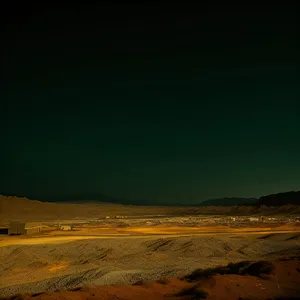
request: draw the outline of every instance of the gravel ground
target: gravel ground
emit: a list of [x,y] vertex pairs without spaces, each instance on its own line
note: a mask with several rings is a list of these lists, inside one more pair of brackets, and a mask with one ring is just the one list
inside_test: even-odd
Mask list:
[[300,245],[300,237],[296,234],[294,238],[289,234],[271,234],[264,236],[231,235],[225,236],[164,237],[100,239],[82,240],[58,244],[15,245],[0,247],[0,296],[7,296],[26,292],[35,293],[43,291],[52,291],[64,289],[71,289],[79,286],[88,285],[131,284],[140,280],[153,280],[165,277],[181,276],[198,268],[203,268],[220,265],[243,260],[254,260],[279,257],[299,253]]

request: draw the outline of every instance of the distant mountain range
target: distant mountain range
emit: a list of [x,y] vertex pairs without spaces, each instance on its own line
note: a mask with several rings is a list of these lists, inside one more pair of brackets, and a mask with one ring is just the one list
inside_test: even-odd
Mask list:
[[[126,199],[113,197],[105,195],[101,193],[75,193],[77,194],[54,195],[49,196],[41,195],[27,195],[24,197],[31,199],[37,199],[42,202],[74,204],[80,204],[95,203],[93,204],[102,203],[116,204],[131,205],[136,205],[141,204],[141,201],[134,201]],[[7,196],[13,196],[22,198],[25,195],[14,194],[0,193],[0,195]]]
[[[170,204],[157,201],[151,201],[131,200],[127,199],[110,197],[100,193],[81,194],[67,195],[61,196],[41,197],[37,197],[30,195],[26,195],[32,199],[37,199],[43,202],[62,203],[85,204],[90,203],[97,204],[106,203],[110,204],[129,205],[158,206],[189,206],[193,207],[214,206],[222,206],[226,207],[231,206],[248,206],[252,205],[257,206],[269,206],[296,205],[300,205],[300,191],[296,192],[292,191],[288,192],[263,196],[258,199],[256,198],[247,198],[231,197],[212,199],[208,200],[198,203],[174,203]],[[16,196],[21,197],[23,196],[17,195],[13,195]]]
[[[203,206],[189,206],[185,205],[177,206],[158,206],[150,205],[146,206],[138,205],[123,205],[112,203],[96,201],[84,201],[72,204],[74,201],[66,202],[45,202],[34,200],[29,200],[28,198],[11,196],[4,196],[0,195],[0,219],[3,225],[13,220],[28,220],[32,221],[51,220],[61,220],[77,218],[92,218],[103,218],[108,215],[111,216],[122,215],[126,216],[165,215],[189,216],[194,215],[219,215],[238,216],[259,215],[263,216],[280,215],[300,215],[300,205],[282,205],[278,206],[254,205],[246,205],[220,206],[213,205]],[[289,200],[287,203],[291,203]]]
[[[43,202],[57,203],[84,204],[93,203],[91,204],[103,203],[127,205],[132,205],[155,206],[189,206],[193,207],[202,206],[225,206],[248,205],[253,205],[259,200],[255,198],[244,198],[232,197],[213,199],[208,200],[198,203],[182,203],[178,202],[170,204],[170,203],[158,201],[151,201],[132,200],[121,198],[116,198],[99,193],[91,193],[89,194],[80,194],[68,195],[48,196],[34,197],[30,195],[28,198],[34,199],[38,199]],[[13,196],[23,197],[19,195],[15,195]]]
[[67,203],[79,204],[90,203],[100,203],[121,204],[130,204],[130,201],[125,199],[120,199],[109,196],[99,193],[91,193],[87,194],[78,194],[60,195],[54,196],[48,197],[50,196],[41,197],[41,201],[46,202]]
[[258,201],[258,199],[254,198],[245,198],[231,197],[227,197],[225,198],[220,198],[207,200],[200,203],[198,204],[201,206],[227,206],[246,205],[253,205],[257,203]]
[[261,206],[262,205],[269,206],[273,206],[292,205],[300,205],[300,191],[294,192],[296,191],[290,191],[292,192],[287,192],[283,193],[273,194],[261,197],[257,203],[257,205]]

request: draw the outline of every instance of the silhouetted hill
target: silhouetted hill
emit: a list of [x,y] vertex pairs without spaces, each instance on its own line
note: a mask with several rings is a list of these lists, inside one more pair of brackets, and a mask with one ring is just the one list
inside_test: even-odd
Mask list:
[[84,194],[78,194],[62,195],[47,197],[38,197],[42,201],[60,203],[84,204],[101,204],[105,203],[109,204],[130,205],[134,205],[151,206],[164,205],[157,201],[153,201],[141,199],[130,199],[114,197],[99,193],[86,193]]
[[149,206],[200,206],[197,204],[186,204],[178,202],[173,202],[171,203],[167,202],[163,202],[159,200],[154,199],[150,200],[146,199],[129,199],[118,197],[110,196],[100,193],[82,193],[59,195],[50,195],[30,194],[22,195],[14,193],[9,194],[7,193],[0,193],[0,195],[10,197],[14,197],[23,198],[24,196],[29,199],[37,199],[42,202],[56,203],[75,204],[113,204],[126,205]]
[[[32,199],[38,199],[42,202],[70,204],[106,204],[125,205],[148,206],[167,206],[188,207],[219,206],[223,207],[246,206],[271,206],[294,205],[300,205],[300,191],[296,192],[288,192],[263,196],[258,199],[254,198],[247,198],[231,197],[212,199],[197,203],[180,203],[176,202],[170,203],[165,203],[160,201],[140,200],[141,199],[136,200],[112,197],[99,193],[80,194],[68,195],[46,196],[26,195],[27,198]],[[26,198],[19,195],[12,196],[3,194],[1,195],[9,197]]]
[[12,220],[25,221],[63,220],[67,220],[75,218],[103,218],[108,215],[111,216],[122,215],[126,216],[165,215],[179,216],[204,215],[228,215],[233,216],[260,215],[264,216],[273,215],[300,215],[300,205],[265,206],[267,205],[255,206],[248,205],[232,206],[183,206],[179,207],[173,206],[158,206],[124,205],[100,202],[96,203],[90,203],[80,204],[45,202],[34,200],[30,200],[24,197],[20,198],[13,196],[4,196],[0,195],[0,225],[6,224]]
[[78,194],[60,195],[48,197],[47,196],[41,197],[40,196],[41,201],[51,202],[62,203],[67,203],[80,204],[93,203],[95,204],[100,203],[121,204],[129,204],[130,201],[123,199],[119,199],[99,193],[86,193],[84,194]]
[[[127,199],[111,197],[100,193],[75,193],[77,194],[54,195],[43,195],[35,194],[33,195],[29,194],[25,196],[26,198],[33,199],[38,199],[42,202],[56,203],[75,204],[101,204],[106,203],[110,204],[133,205],[141,205],[141,201],[135,201]],[[24,195],[15,194],[0,193],[0,195],[10,197],[25,198]]]
[[294,192],[296,191],[290,191],[292,192],[287,192],[275,194],[268,195],[266,196],[262,196],[257,203],[257,205],[273,206],[290,205],[300,205],[300,191]]
[[232,197],[230,198],[229,197],[225,198],[211,199],[200,203],[199,205],[202,206],[227,206],[246,205],[253,205],[257,203],[258,199],[254,198],[242,198]]

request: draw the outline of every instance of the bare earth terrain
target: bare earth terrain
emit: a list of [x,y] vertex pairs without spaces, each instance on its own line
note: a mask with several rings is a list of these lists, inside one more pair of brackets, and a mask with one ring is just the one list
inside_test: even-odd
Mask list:
[[[132,284],[140,280],[148,281],[168,277],[182,276],[193,271],[198,268],[207,268],[245,260],[276,259],[293,255],[299,255],[300,243],[300,233],[293,228],[288,231],[269,230],[244,232],[245,231],[207,233],[202,229],[198,232],[192,227],[194,234],[186,228],[184,234],[171,230],[172,234],[161,234],[161,230],[157,230],[155,235],[150,235],[147,227],[144,234],[126,236],[118,235],[112,235],[108,237],[104,235],[85,235],[67,234],[55,235],[55,231],[42,236],[22,237],[3,237],[0,242],[0,295],[7,296],[26,292],[35,293],[60,289],[71,289],[79,286],[90,285]],[[163,232],[167,231],[166,227]]]
[[213,215],[235,215],[239,216],[244,215],[264,215],[262,216],[281,215],[287,216],[292,215],[300,215],[300,206],[291,205],[287,205],[279,207],[268,207],[262,206],[258,207],[252,206],[214,207],[215,206],[199,207],[190,207],[138,206],[110,204],[69,204],[47,203],[15,197],[8,197],[0,195],[0,224],[4,222],[9,222],[12,220],[40,221],[51,220],[81,218],[86,219],[94,219],[103,218],[108,215],[141,216],[179,216],[204,215],[210,216]]
[[[177,278],[165,278],[154,281],[140,281],[133,285],[116,285],[78,288],[71,291],[66,291],[48,292],[31,295],[20,295],[21,299],[41,299],[45,300],[64,299],[100,299],[104,300],[127,299],[217,299],[245,299],[279,299],[284,300],[299,299],[299,290],[300,278],[299,274],[300,270],[300,262],[298,258],[292,258],[288,260],[267,261],[272,269],[264,271],[255,275],[243,274],[222,274],[199,276],[194,276],[195,272],[185,277]],[[257,266],[262,264],[259,262],[249,266]],[[187,279],[196,277],[192,280]]]
[[[167,296],[176,299],[192,299],[200,288],[208,293],[207,299],[237,299],[251,295],[256,295],[256,299],[265,299],[277,296],[296,296],[299,290],[300,225],[289,214],[287,218],[280,217],[277,221],[260,222],[230,221],[227,216],[215,214],[203,215],[179,216],[177,210],[188,208],[175,208],[176,214],[172,215],[167,208],[157,209],[162,216],[146,214],[147,208],[133,208],[132,218],[129,213],[126,219],[106,219],[102,217],[109,214],[103,207],[102,215],[96,218],[95,209],[84,207],[79,215],[69,216],[78,209],[69,204],[70,210],[64,214],[69,218],[62,219],[62,213],[54,218],[51,211],[43,212],[34,219],[42,221],[47,230],[37,235],[14,236],[0,235],[0,295],[5,298],[20,293],[29,298],[29,294],[47,292],[40,295],[34,295],[36,299],[160,299]],[[178,279],[198,268],[205,269],[245,261],[259,261],[270,260],[274,266],[271,277],[263,278],[247,274],[222,274],[192,282]],[[6,226],[8,217],[15,220],[21,219],[19,210],[14,210],[7,207],[1,213],[2,220],[0,225]],[[23,214],[22,218],[28,220],[28,216],[36,214],[36,206],[48,207],[46,203],[34,203],[31,211],[27,206],[28,214]],[[73,224],[73,231],[57,231],[57,222]],[[83,214],[90,209],[94,211],[93,218]],[[185,290],[185,295],[180,294],[183,289],[194,289],[189,292]],[[143,215],[137,215],[138,209],[143,209]],[[2,209],[7,205],[2,200]],[[163,278],[170,278],[162,281],[155,282]],[[21,199],[21,203],[31,200]],[[42,216],[48,216],[43,221]]]

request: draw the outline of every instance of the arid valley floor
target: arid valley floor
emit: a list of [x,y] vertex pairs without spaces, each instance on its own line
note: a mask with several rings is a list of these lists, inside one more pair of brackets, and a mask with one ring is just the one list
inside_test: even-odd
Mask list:
[[[191,208],[184,208],[185,213],[178,214],[181,208],[173,209],[156,208],[160,215],[153,215],[155,208],[127,208],[112,207],[111,211],[104,205],[93,209],[76,205],[69,205],[66,211],[66,205],[40,203],[25,199],[16,199],[13,211],[7,200],[1,197],[1,226],[7,225],[10,220],[38,220],[43,223],[46,230],[38,234],[18,236],[0,235],[0,295],[5,298],[21,293],[25,299],[34,293],[35,299],[164,299],[201,299],[200,295],[195,298],[199,286],[208,293],[206,299],[275,299],[275,297],[290,297],[300,295],[300,228],[297,216],[299,208],[289,209],[289,213],[273,213],[263,221],[247,221],[241,212],[237,217],[231,212],[219,213],[216,208],[214,213],[205,211],[192,213]],[[259,272],[256,277],[248,274],[223,274],[195,282],[189,282],[179,279],[197,269],[206,269],[244,261],[258,262],[262,260],[272,261],[274,269],[268,278],[261,278]],[[57,229],[57,223],[72,224],[72,231],[62,231]],[[57,216],[51,210],[53,205],[60,209]],[[16,209],[16,205],[26,207],[28,211],[24,214],[22,209]],[[192,293],[179,293],[187,288],[194,289]],[[126,217],[113,218],[112,213],[117,213]],[[89,210],[93,211],[92,217],[83,214]],[[97,218],[97,208],[103,212]],[[106,220],[105,215],[111,215]]]

